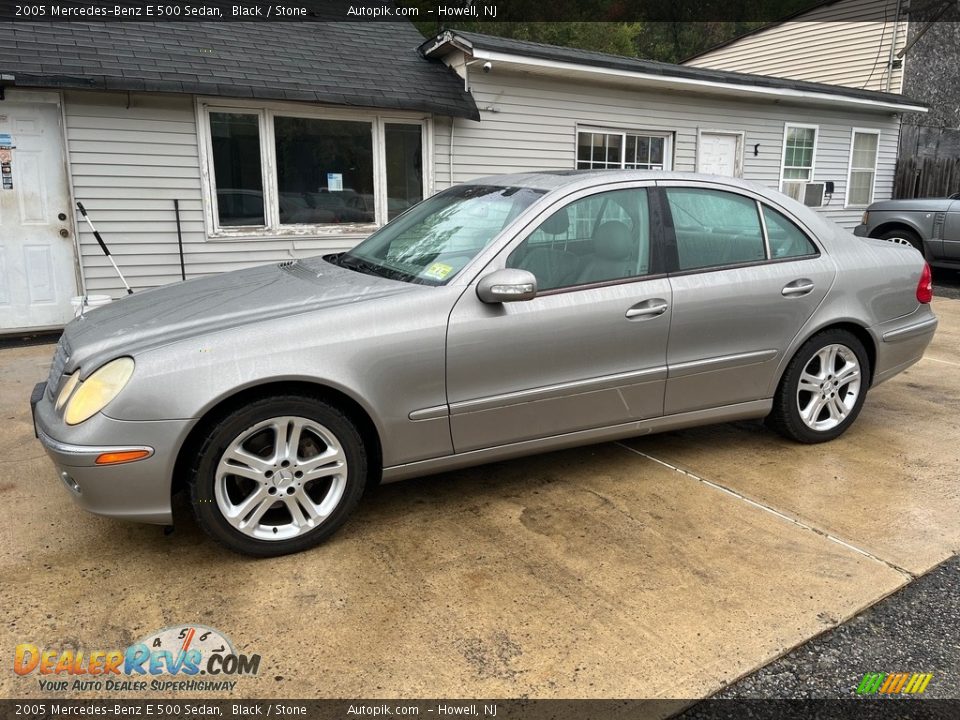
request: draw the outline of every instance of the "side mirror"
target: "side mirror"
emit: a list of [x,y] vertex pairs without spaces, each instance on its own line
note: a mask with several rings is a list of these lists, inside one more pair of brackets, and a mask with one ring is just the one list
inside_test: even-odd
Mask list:
[[537,291],[537,279],[531,272],[525,270],[508,268],[492,272],[481,279],[477,287],[477,295],[482,302],[491,304],[520,301],[525,301],[535,298]]

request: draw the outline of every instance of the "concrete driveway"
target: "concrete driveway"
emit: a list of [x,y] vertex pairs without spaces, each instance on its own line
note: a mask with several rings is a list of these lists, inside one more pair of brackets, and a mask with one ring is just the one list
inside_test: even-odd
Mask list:
[[[167,625],[199,623],[220,629],[243,651],[263,655],[259,676],[241,679],[234,694],[252,697],[703,697],[859,612],[960,549],[960,424],[960,300],[936,300],[941,326],[927,359],[871,393],[857,425],[840,440],[812,448],[791,444],[752,422],[723,425],[550,454],[379,488],[348,526],[323,547],[299,556],[253,562],[221,550],[200,533],[182,502],[175,533],[93,517],[75,508],[31,432],[27,400],[31,386],[45,376],[52,346],[0,350],[0,500],[4,507],[0,547],[0,649],[10,657],[16,644],[88,650],[120,648]],[[0,674],[0,697],[43,696],[35,675],[19,678],[7,669]]]

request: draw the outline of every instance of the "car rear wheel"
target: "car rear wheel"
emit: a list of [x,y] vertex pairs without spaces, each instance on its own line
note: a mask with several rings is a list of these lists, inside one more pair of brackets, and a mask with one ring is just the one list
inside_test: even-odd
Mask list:
[[366,485],[367,468],[366,455],[361,436],[352,421],[338,409],[319,400],[293,396],[276,396],[255,401],[226,415],[212,426],[203,443],[191,482],[191,500],[198,522],[210,536],[234,551],[261,557],[276,556],[300,551],[318,545],[341,526],[358,503]]
[[856,336],[846,330],[837,329],[820,332],[805,343],[790,362],[776,393],[773,410],[767,419],[768,425],[786,437],[802,443],[815,443],[829,441],[839,436],[854,422],[862,407],[868,387],[870,374],[869,361],[862,343]]
[[888,231],[878,236],[881,239],[910,244],[922,254],[924,254],[924,249],[922,240],[917,233],[908,229],[902,228]]

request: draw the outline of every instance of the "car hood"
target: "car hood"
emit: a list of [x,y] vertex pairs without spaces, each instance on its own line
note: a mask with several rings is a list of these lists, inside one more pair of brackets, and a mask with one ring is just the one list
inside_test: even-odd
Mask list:
[[68,324],[63,334],[63,348],[67,357],[64,369],[68,373],[82,365],[85,375],[107,360],[199,335],[272,319],[421,290],[424,286],[363,274],[337,266],[319,257],[257,267],[179,283],[137,293],[89,311]]

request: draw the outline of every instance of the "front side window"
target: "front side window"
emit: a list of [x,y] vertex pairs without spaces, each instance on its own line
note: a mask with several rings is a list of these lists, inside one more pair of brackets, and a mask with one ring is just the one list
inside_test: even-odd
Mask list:
[[505,266],[528,270],[537,277],[538,291],[626,279],[646,275],[650,267],[650,229],[647,191],[641,188],[605,192],[579,199],[555,212],[525,239],[509,256]]
[[813,126],[797,126],[787,125],[785,129],[784,148],[781,175],[781,192],[799,201],[803,202],[804,192],[804,186],[813,180],[814,160],[817,137],[817,128]]
[[421,284],[440,285],[447,283],[515,218],[543,195],[544,191],[528,188],[470,185],[460,185],[432,196],[337,259],[338,264],[357,271]]
[[850,169],[848,178],[846,206],[868,206],[873,200],[878,148],[879,133],[871,131],[853,131],[852,135]]
[[422,200],[424,194],[423,125],[416,121],[382,120],[374,116],[369,120],[342,119],[296,116],[267,109],[248,110],[212,109],[207,113],[209,125],[208,155],[211,205],[216,208],[211,229],[264,235],[286,231],[302,233],[304,226],[335,230],[338,226],[382,224]]
[[670,135],[665,133],[651,133],[604,130],[590,131],[582,130],[577,132],[577,148],[576,165],[577,169],[625,169],[670,170]]
[[666,195],[673,220],[680,271],[739,264],[764,260],[766,255],[763,232],[756,203],[752,200],[730,192],[693,188],[665,188]]

